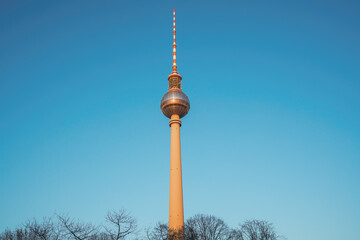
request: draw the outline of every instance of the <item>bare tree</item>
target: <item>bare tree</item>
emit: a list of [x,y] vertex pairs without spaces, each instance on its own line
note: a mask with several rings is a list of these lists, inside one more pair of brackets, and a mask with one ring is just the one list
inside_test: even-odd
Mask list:
[[60,223],[62,227],[64,232],[63,235],[66,239],[85,240],[89,239],[90,240],[95,239],[97,238],[98,228],[95,226],[89,223],[82,223],[78,221],[76,221],[67,216],[58,216],[59,223]]
[[169,231],[168,230],[168,226],[169,225],[158,222],[152,230],[148,229],[146,231],[146,236],[148,240],[168,240]]
[[240,225],[240,229],[237,230],[241,232],[241,233],[244,240],[278,240],[283,238],[277,234],[272,224],[266,221],[254,220],[250,221],[246,221],[242,224]]
[[185,228],[185,238],[189,240],[225,240],[230,239],[230,230],[226,223],[221,219],[212,215],[198,214],[191,218],[186,221]]
[[34,239],[49,240],[60,240],[61,238],[62,232],[62,228],[57,224],[53,222],[51,218],[44,218],[42,222],[41,223],[39,222],[35,219],[31,221],[28,221],[25,225],[25,229],[27,229],[31,235],[33,235]]
[[168,225],[166,224],[161,223],[157,223],[155,227],[152,230],[148,229],[146,231],[146,236],[148,240],[173,240],[184,239],[184,229],[177,230],[173,229],[169,229]]
[[0,235],[0,240],[15,240],[15,237],[12,231],[8,229],[7,229],[2,233]]
[[232,240],[245,240],[243,234],[241,230],[237,229],[232,229],[229,234],[229,238],[227,239]]
[[1,234],[0,235],[0,240],[36,240],[36,237],[30,232],[25,228],[20,227],[14,230],[15,231],[6,230]]
[[129,212],[123,209],[122,210],[109,212],[108,213],[105,219],[107,223],[104,227],[107,236],[112,240],[116,240],[125,239],[128,235],[135,234],[137,230],[137,222],[135,218],[131,216]]

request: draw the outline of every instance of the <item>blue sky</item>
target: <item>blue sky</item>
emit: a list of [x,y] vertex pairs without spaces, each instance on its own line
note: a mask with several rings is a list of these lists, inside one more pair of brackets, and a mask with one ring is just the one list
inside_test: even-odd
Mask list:
[[233,226],[247,219],[262,219],[273,222],[278,232],[292,239],[359,239],[360,209],[360,29],[360,3],[356,1],[224,1],[1,1],[0,7],[0,231],[15,227],[31,218],[66,213],[85,221],[100,222],[108,210],[123,208],[129,209],[144,227],[159,221],[168,221],[169,162],[170,128],[159,107],[161,98],[167,90],[167,76],[171,73],[172,41],[172,8],[176,8],[178,72],[183,76],[183,90],[190,98],[191,108],[181,127],[185,217],[200,213],[215,214]]

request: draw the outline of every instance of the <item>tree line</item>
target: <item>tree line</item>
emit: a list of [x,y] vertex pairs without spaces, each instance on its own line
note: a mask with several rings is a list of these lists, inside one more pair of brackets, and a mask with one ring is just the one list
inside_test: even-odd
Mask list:
[[82,222],[67,215],[56,215],[52,217],[43,218],[41,221],[34,219],[29,221],[13,230],[8,229],[0,233],[0,240],[174,240],[178,239],[193,240],[279,240],[285,238],[277,234],[272,223],[261,220],[252,220],[246,221],[233,228],[229,227],[221,218],[212,215],[198,214],[186,220],[184,225],[184,229],[180,231],[173,231],[168,229],[168,225],[163,223],[158,223],[154,226],[149,228],[143,229],[138,228],[137,220],[127,211],[123,209],[122,210],[109,212],[106,216],[103,224],[98,225]]

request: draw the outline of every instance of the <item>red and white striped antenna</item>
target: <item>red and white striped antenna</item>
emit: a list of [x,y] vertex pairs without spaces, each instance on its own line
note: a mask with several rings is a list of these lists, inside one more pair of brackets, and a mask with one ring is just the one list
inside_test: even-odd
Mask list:
[[177,72],[176,57],[176,38],[175,21],[175,7],[173,10],[173,64],[172,69],[173,67],[173,72]]

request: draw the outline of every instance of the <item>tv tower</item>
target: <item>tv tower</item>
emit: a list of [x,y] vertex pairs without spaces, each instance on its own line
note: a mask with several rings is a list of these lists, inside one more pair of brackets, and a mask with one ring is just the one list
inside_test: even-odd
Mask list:
[[169,232],[182,232],[184,228],[183,199],[182,182],[181,157],[180,134],[181,121],[180,119],[188,113],[190,109],[190,103],[188,98],[182,91],[181,83],[182,79],[181,75],[177,72],[176,55],[176,41],[175,18],[175,8],[173,11],[173,60],[172,71],[168,78],[169,85],[167,93],[162,98],[160,106],[163,113],[166,117],[170,118],[169,124],[171,128],[170,163],[170,183],[169,206]]

